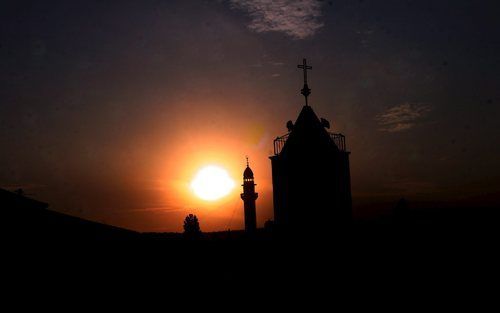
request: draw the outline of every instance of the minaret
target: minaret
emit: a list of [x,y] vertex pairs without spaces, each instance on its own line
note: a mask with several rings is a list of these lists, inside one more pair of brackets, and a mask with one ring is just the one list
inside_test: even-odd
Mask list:
[[245,231],[248,233],[254,233],[257,227],[256,224],[256,200],[259,194],[255,192],[255,188],[254,177],[253,173],[249,166],[248,159],[247,157],[247,166],[243,174],[243,193],[241,193],[241,198],[244,202]]

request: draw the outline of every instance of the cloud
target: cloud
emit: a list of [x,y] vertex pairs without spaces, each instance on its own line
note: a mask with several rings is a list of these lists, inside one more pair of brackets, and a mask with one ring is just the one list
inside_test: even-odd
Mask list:
[[250,15],[251,21],[248,27],[252,30],[259,33],[273,31],[278,32],[282,32],[296,39],[303,39],[313,36],[324,24],[319,20],[322,15],[321,10],[322,2],[315,0],[277,0],[273,1],[265,0],[229,0],[233,8],[245,11]]
[[29,183],[20,183],[22,184],[17,184],[1,185],[0,188],[2,188],[6,190],[15,191],[13,190],[23,189],[24,191],[31,190],[36,190],[45,188],[46,186],[41,184]]
[[431,107],[427,105],[418,103],[405,103],[400,105],[392,107],[388,109],[384,112],[376,116],[375,120],[376,119],[381,127],[379,130],[383,131],[392,132],[397,132],[407,130],[413,128],[417,122],[427,115],[427,113],[431,111]]
[[167,205],[160,205],[158,206],[147,207],[133,208],[128,210],[128,211],[135,212],[161,212],[159,213],[170,212],[183,211],[187,210],[187,208],[179,207],[174,207]]

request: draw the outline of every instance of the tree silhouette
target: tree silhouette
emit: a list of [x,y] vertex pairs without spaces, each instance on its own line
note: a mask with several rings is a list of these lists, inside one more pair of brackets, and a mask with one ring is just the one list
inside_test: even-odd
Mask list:
[[184,223],[184,233],[185,237],[190,238],[199,238],[201,235],[201,230],[199,224],[198,218],[194,214],[190,214],[185,218]]

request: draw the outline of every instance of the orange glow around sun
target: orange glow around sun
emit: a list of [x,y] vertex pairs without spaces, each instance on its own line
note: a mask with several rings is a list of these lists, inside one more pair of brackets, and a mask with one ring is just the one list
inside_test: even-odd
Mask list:
[[[202,231],[212,231],[244,228],[243,203],[241,199],[243,172],[246,167],[246,154],[250,159],[250,164],[256,176],[257,189],[260,195],[257,205],[258,209],[257,219],[260,224],[272,217],[272,191],[269,156],[272,139],[267,135],[270,131],[258,123],[248,122],[244,119],[234,118],[235,112],[217,111],[200,109],[189,113],[186,117],[160,124],[163,131],[150,143],[141,138],[141,144],[154,147],[156,153],[147,155],[154,163],[141,167],[141,176],[151,176],[154,180],[152,197],[147,199],[156,210],[141,211],[141,215],[160,230],[182,231],[183,220],[187,214],[194,214],[198,217]],[[204,99],[202,108],[211,107]],[[186,120],[189,120],[190,127],[186,127]],[[193,99],[192,103],[202,103]],[[237,116],[247,116],[243,112]],[[176,129],[170,133],[169,128]],[[182,116],[182,110],[177,113]],[[149,149],[143,149],[149,153]],[[148,173],[143,172],[149,169]]]

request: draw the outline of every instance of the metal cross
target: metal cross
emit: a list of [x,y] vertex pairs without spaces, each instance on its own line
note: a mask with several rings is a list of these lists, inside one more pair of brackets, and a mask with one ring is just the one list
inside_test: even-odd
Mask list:
[[304,79],[304,84],[307,85],[307,71],[308,69],[312,69],[312,66],[308,66],[305,57],[303,60],[303,64],[301,65],[297,65],[297,67],[303,69]]
[[302,91],[301,89],[301,94],[304,95],[305,99],[306,106],[308,106],[308,101],[307,97],[310,95],[311,91],[311,89],[309,89],[307,82],[307,71],[308,69],[312,69],[312,66],[308,66],[305,57],[303,60],[303,64],[301,65],[297,65],[298,68],[303,69],[304,77],[304,85]]

